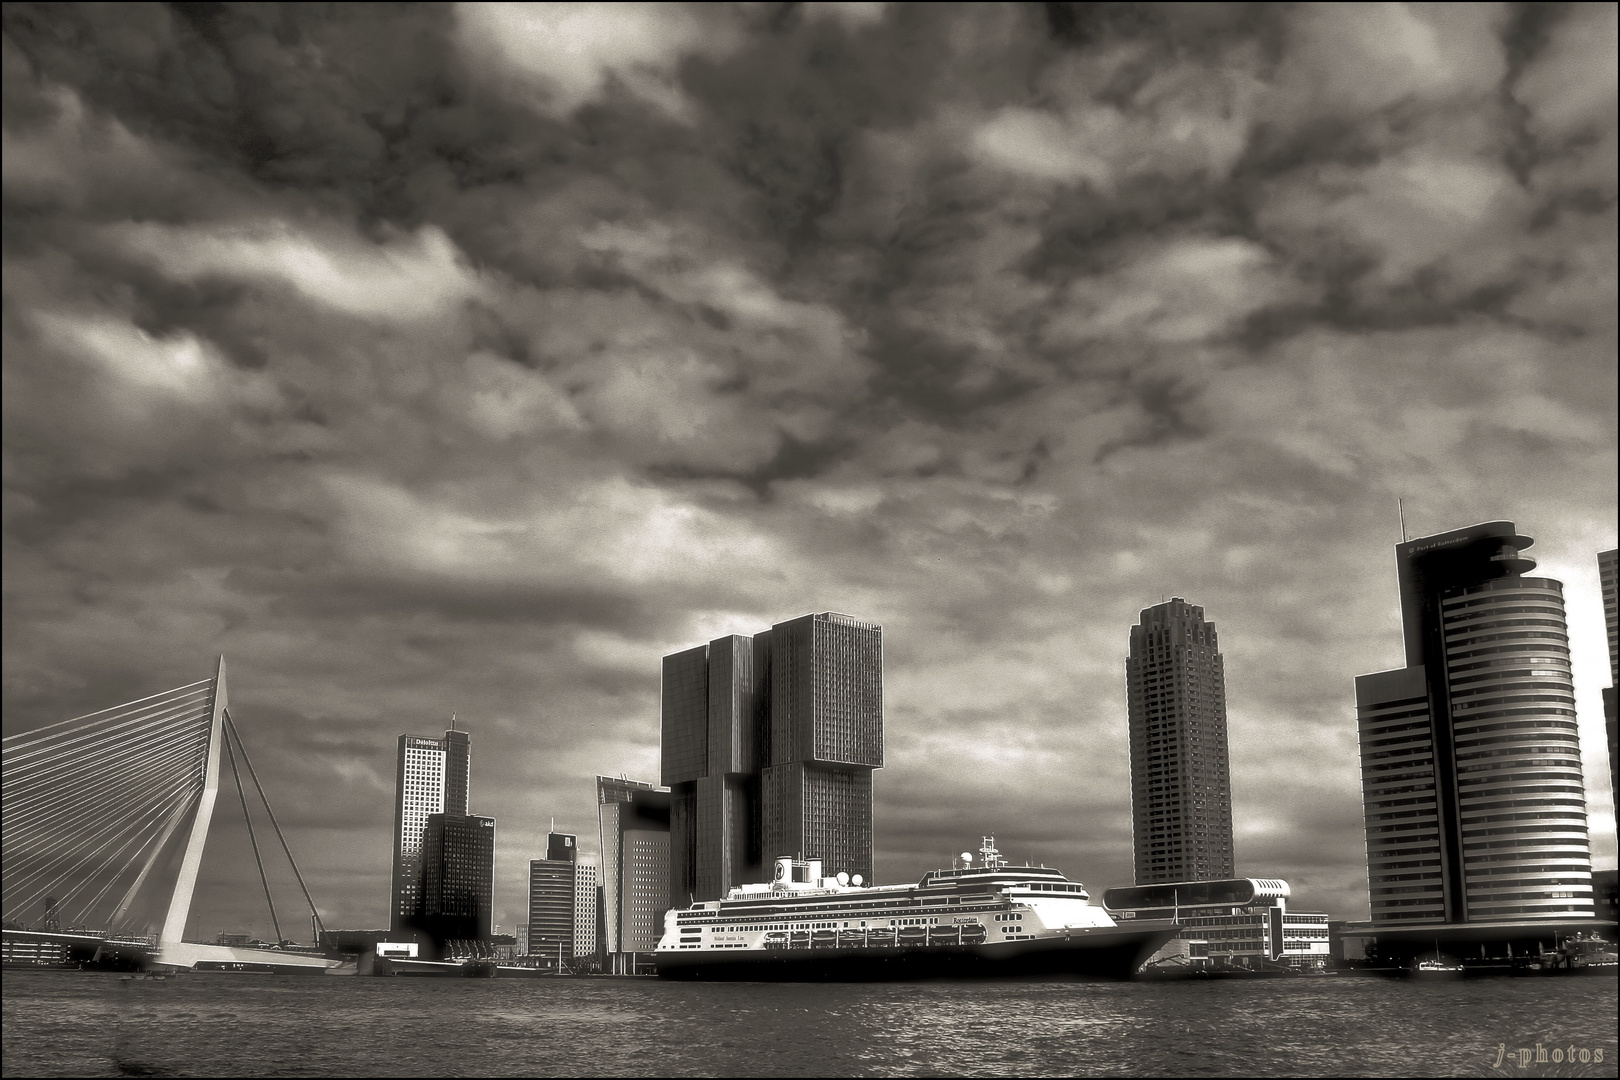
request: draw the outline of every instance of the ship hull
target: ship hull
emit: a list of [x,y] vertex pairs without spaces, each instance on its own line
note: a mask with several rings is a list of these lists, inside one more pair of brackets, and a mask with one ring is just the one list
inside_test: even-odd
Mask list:
[[765,950],[720,950],[662,951],[654,954],[659,976],[671,979],[753,981],[907,981],[925,979],[1129,979],[1146,959],[1177,932],[1175,925],[1157,928],[1091,929],[1062,936],[973,945],[908,945],[855,948],[800,948]]

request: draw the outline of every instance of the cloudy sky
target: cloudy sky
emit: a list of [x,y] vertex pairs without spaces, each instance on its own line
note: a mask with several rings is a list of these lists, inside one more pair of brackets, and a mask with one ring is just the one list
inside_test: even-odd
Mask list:
[[[473,737],[473,810],[499,817],[497,923],[520,922],[524,869],[548,823],[595,838],[594,773],[657,778],[659,656],[710,638],[829,608],[884,625],[888,766],[876,777],[879,879],[915,876],[994,831],[1009,854],[1052,862],[1096,888],[1128,882],[1130,835],[1122,655],[1139,609],[1174,594],[1206,607],[1226,654],[1239,871],[1290,879],[1298,905],[1356,918],[1366,906],[1352,676],[1401,663],[1393,558],[1399,498],[1414,535],[1508,517],[1568,591],[1595,854],[1615,865],[1614,822],[1598,692],[1608,678],[1594,555],[1616,543],[1616,5],[821,5],[372,5],[7,6],[4,18],[4,708],[8,734],[201,678],[227,653],[235,715],[332,925],[385,923],[395,738],[441,731],[454,711]],[[228,822],[205,867],[199,926],[268,929]]]

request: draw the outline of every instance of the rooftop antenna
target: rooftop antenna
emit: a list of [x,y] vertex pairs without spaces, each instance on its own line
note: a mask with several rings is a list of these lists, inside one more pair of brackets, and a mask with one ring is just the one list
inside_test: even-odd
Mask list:
[[457,718],[455,712],[452,713],[451,730],[453,731],[457,730]]
[[1402,543],[1407,542],[1407,531],[1404,518],[1404,511],[1403,500],[1398,497],[1398,512],[1400,520]]

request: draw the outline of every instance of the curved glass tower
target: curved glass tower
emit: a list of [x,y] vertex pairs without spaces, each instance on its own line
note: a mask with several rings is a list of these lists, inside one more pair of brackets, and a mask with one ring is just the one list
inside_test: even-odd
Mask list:
[[1553,579],[1525,576],[1536,564],[1522,553],[1533,542],[1501,520],[1403,543],[1397,549],[1408,667],[1356,679],[1372,918],[1375,924],[1462,923],[1582,918],[1594,915],[1584,793],[1562,586]]

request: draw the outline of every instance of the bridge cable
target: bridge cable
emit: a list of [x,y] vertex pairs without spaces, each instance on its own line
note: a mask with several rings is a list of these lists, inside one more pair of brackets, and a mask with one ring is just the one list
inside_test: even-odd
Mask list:
[[107,929],[110,934],[121,924],[135,898],[178,825],[194,807],[193,803],[200,793],[200,789],[186,793],[186,798],[177,801],[167,822],[152,845],[140,871],[124,894],[107,923]]
[[[4,862],[7,917],[19,917],[41,897],[58,893],[56,908],[71,923],[89,917],[112,890],[135,876],[119,903],[116,919],[122,919],[178,824],[193,807],[202,787],[198,767],[207,752],[207,723],[212,713],[207,680],[4,738]],[[77,913],[68,914],[77,899]]]
[[46,737],[26,744],[27,748],[8,748],[8,756],[15,770],[36,768],[39,763],[28,763],[28,759],[43,755],[59,758],[66,749],[80,743],[88,743],[81,752],[92,746],[113,743],[134,733],[117,734],[127,728],[149,726],[188,712],[209,713],[208,698],[187,695],[188,700],[176,699],[143,706],[139,709],[109,717],[92,725]]
[[[193,702],[159,712],[148,713],[106,729],[95,736],[66,741],[51,747],[8,756],[11,775],[18,780],[25,778],[38,783],[58,772],[76,776],[86,765],[127,749],[128,745],[145,739],[160,738],[171,728],[206,721],[210,715],[207,702]],[[34,761],[23,760],[42,754],[51,755]],[[79,742],[86,744],[75,748],[73,744]]]
[[[127,806],[109,799],[99,806],[85,802],[79,789],[54,793],[5,821],[6,831],[11,838],[26,836],[27,840],[12,839],[11,853],[15,855],[33,846],[35,835],[50,835],[42,830],[54,829],[64,832],[73,827],[82,827],[88,819],[121,815]],[[149,756],[140,768],[110,782],[107,776],[98,776],[88,786],[103,795],[113,788],[126,799],[136,798],[153,785],[171,782],[174,763],[190,764],[207,741],[193,737],[188,743],[179,740]],[[27,798],[33,792],[23,791],[22,797]]]
[[[162,801],[175,786],[172,775],[154,770],[118,787],[103,785],[104,791],[109,789],[118,797],[101,806],[70,806],[66,809],[6,830],[8,838],[7,869],[12,871],[42,857],[49,857],[53,845],[65,838],[82,846],[85,841],[128,819],[135,809],[155,799]],[[195,755],[176,753],[170,759],[185,762]]]
[[[125,708],[133,705],[212,683],[214,679],[207,679],[129,702],[47,725],[5,737],[0,741],[9,742],[68,724]],[[27,742],[19,745],[29,745]]]
[[316,906],[281,830],[243,742],[227,707],[223,713],[223,720],[241,751],[243,760],[258,791],[268,817],[288,859],[297,880],[320,930],[326,930],[324,922]]
[[[100,890],[79,909],[76,921],[82,921],[117,883],[152,842],[166,819],[170,816],[168,805],[153,807],[146,816],[146,821],[141,831],[134,834],[104,860],[94,874],[88,876],[59,902],[64,905],[73,895],[86,887],[110,867],[118,863],[117,869],[107,877]],[[126,857],[123,851],[138,840],[134,852]]]
[[245,794],[245,789],[237,766],[230,733],[222,727],[222,734],[224,746],[238,792],[257,867],[265,892],[267,904],[275,933],[276,946],[279,947],[284,939],[280,929],[265,869],[262,860]]
[[[18,904],[18,908],[26,908],[34,901],[70,879],[78,875],[80,870],[128,830],[128,826],[106,832],[106,838],[92,850],[78,857],[77,861],[51,879],[47,880]],[[63,900],[70,899],[89,884],[99,872],[103,872],[129,843],[140,835],[140,830],[145,827],[147,818],[151,818],[151,811],[147,810],[142,817],[131,823],[136,827],[133,835],[106,857],[98,866],[70,889]],[[72,858],[76,852],[65,855],[64,859]],[[37,872],[41,877],[46,871],[42,870]],[[40,878],[36,876],[33,880],[37,884]],[[90,841],[103,834],[90,837]]]

